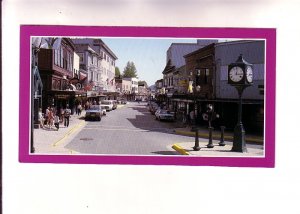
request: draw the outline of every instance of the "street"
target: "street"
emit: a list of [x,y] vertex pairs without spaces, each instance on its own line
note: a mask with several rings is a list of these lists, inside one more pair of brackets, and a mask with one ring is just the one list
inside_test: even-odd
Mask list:
[[[213,143],[216,146],[212,149],[205,148],[208,142],[208,130],[204,127],[200,129],[200,135],[199,139],[201,151],[193,151],[192,147],[195,145],[195,137],[191,136],[190,127],[180,128],[177,122],[167,122],[155,120],[155,117],[149,112],[148,107],[145,102],[129,102],[125,105],[121,105],[115,110],[107,112],[107,116],[103,116],[101,121],[84,121],[84,113],[80,116],[76,115],[72,115],[70,122],[70,127],[61,126],[59,130],[46,128],[34,130],[34,144],[36,153],[43,154],[64,154],[119,155],[180,155],[182,151],[178,151],[172,146],[177,145],[190,155],[205,156],[241,156],[240,152],[230,152],[232,145],[232,140],[226,141],[226,146],[221,147],[218,145],[220,132],[215,131]],[[249,143],[251,139],[257,143],[247,144],[248,152],[241,155],[244,156],[264,156],[264,146],[262,141],[250,135],[246,139]],[[228,132],[225,136],[232,137],[232,133]]]
[[148,155],[176,155],[177,153],[171,149],[171,145],[180,142],[194,141],[193,137],[182,136],[174,134],[174,130],[175,124],[171,122],[163,122],[155,120],[153,115],[148,110],[146,103],[130,102],[123,107],[107,113],[107,116],[102,117],[102,121],[87,121],[86,124],[70,142],[66,144],[65,148],[79,153],[90,154],[99,154]]

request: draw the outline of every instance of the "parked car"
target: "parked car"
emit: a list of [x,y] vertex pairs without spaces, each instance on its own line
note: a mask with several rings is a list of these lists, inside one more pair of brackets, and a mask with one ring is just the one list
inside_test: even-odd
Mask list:
[[123,98],[124,99],[120,99],[119,102],[121,104],[127,104],[127,100]]
[[173,121],[175,120],[174,113],[171,112],[167,110],[162,109],[158,109],[155,113],[155,118],[158,120],[162,120]]
[[101,121],[101,117],[103,114],[103,112],[100,105],[91,105],[89,109],[86,110],[85,119],[86,120],[96,120]]
[[149,106],[149,110],[152,114],[156,114],[155,113],[159,108],[158,104],[154,103],[151,103]]
[[100,104],[101,108],[106,109],[106,111],[110,111],[113,110],[113,101],[111,100],[102,100]]

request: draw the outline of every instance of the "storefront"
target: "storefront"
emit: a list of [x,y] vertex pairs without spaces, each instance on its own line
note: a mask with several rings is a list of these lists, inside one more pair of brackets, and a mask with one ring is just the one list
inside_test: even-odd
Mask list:
[[67,91],[59,90],[61,91],[54,90],[50,90],[52,91],[47,91],[43,97],[43,110],[44,110],[48,107],[52,107],[56,109],[58,112],[61,108],[65,108],[68,104],[72,112],[72,115],[75,111],[76,102],[80,99],[81,100],[85,100],[86,98],[86,92],[82,91]]

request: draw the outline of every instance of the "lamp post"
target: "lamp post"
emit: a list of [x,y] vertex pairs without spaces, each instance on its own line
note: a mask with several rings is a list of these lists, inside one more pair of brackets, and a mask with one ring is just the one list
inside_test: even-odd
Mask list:
[[194,100],[194,120],[192,126],[193,124],[192,131],[196,132],[195,133],[195,144],[193,148],[194,151],[198,151],[200,150],[199,141],[199,129],[196,125],[197,111],[197,106],[196,93],[199,93],[201,89],[201,86],[197,84],[198,82],[197,80],[200,75],[200,69],[196,70],[196,76],[193,90]]

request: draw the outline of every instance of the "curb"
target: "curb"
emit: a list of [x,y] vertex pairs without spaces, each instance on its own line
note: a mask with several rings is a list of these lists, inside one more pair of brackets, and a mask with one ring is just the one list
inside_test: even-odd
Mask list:
[[190,153],[188,152],[180,146],[176,144],[175,144],[171,147],[178,152],[183,155],[190,155]]
[[74,132],[85,123],[85,121],[81,121],[81,122],[77,124],[73,127],[60,139],[56,142],[51,145],[54,147],[55,147],[59,145],[61,143],[70,135]]
[[[251,137],[247,137],[244,139],[248,142],[246,143],[251,143],[259,145],[263,145],[264,143],[265,142],[261,139],[259,139]],[[188,136],[195,137],[195,133],[193,132],[184,131],[176,130],[176,129],[174,130],[176,134]],[[207,138],[209,137],[208,133],[200,133],[199,131],[199,137],[203,138]],[[233,141],[233,136],[225,135],[224,138],[227,141]],[[214,134],[212,135],[213,139],[218,140],[220,139],[220,136],[216,134]]]

